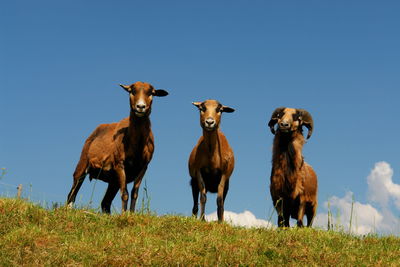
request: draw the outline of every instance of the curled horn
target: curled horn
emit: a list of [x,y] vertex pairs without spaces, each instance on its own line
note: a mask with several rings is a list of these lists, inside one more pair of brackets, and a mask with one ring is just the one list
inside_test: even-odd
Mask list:
[[278,120],[278,116],[280,112],[281,113],[285,108],[286,107],[280,107],[276,109],[275,110],[272,114],[271,118],[268,124],[268,126],[269,126],[272,133],[273,134],[275,135],[275,129],[274,127]]
[[298,109],[299,113],[300,111],[301,117],[302,125],[306,126],[308,130],[307,138],[308,140],[311,136],[313,131],[314,124],[313,121],[311,114],[307,111],[303,109]]

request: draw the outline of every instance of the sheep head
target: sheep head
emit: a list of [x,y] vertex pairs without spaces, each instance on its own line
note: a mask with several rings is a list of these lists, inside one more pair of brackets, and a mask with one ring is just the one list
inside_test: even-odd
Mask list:
[[151,108],[153,96],[157,96],[162,97],[168,95],[168,92],[162,89],[155,89],[151,84],[143,82],[137,82],[130,85],[124,85],[120,84],[121,87],[127,91],[130,95],[130,104],[131,110],[136,117],[140,117],[149,116],[151,112]]
[[193,102],[192,104],[196,106],[199,110],[200,112],[200,124],[203,129],[207,131],[212,131],[216,129],[218,129],[220,123],[222,112],[224,112],[231,113],[235,111],[234,109],[227,106],[222,105],[222,104],[215,100],[207,100],[203,102]]
[[278,131],[283,132],[293,132],[301,129],[302,125],[303,126],[307,127],[308,131],[307,138],[308,140],[311,136],[313,131],[313,120],[311,114],[307,111],[303,109],[296,109],[283,107],[279,107],[273,112],[270,120],[268,124],[272,133],[276,134],[275,125],[278,124]]

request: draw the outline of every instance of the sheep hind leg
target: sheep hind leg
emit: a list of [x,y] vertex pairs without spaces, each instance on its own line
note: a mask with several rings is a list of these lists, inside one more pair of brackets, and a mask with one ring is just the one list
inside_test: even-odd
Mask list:
[[68,195],[67,200],[67,205],[70,206],[75,202],[76,196],[86,176],[86,173],[84,173],[79,176],[74,174],[74,179],[72,187]]
[[67,198],[67,205],[70,206],[75,202],[76,196],[88,172],[89,167],[89,163],[87,157],[86,158],[87,154],[85,151],[86,145],[86,143],[82,152],[80,159],[77,165],[73,174],[73,184]]
[[109,214],[111,213],[111,204],[117,193],[119,188],[118,184],[113,183],[109,183],[108,187],[101,203],[101,206],[102,212]]
[[197,183],[194,179],[192,179],[190,184],[191,184],[193,200],[192,216],[196,218],[197,218],[198,212],[199,193],[199,189]]
[[229,179],[225,184],[223,198],[223,199],[225,203],[225,199],[227,195],[227,193],[229,189]]
[[200,193],[200,219],[204,221],[205,219],[205,205],[207,200],[205,184],[202,176],[200,170],[197,175],[197,180],[198,186]]

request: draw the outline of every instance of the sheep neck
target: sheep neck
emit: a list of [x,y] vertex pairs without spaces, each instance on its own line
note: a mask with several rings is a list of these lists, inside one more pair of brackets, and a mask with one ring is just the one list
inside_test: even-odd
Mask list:
[[206,148],[206,150],[209,154],[210,156],[219,151],[219,142],[218,129],[212,131],[208,131],[203,129],[203,132],[204,144]]
[[144,145],[145,141],[149,136],[151,129],[151,123],[149,117],[150,116],[138,117],[136,116],[133,111],[131,111],[129,121],[128,131],[128,135],[130,138],[130,143],[132,144],[141,145],[139,144]]
[[290,133],[284,133],[278,132],[274,139],[273,164],[274,166],[282,168],[286,170],[286,178],[291,178],[296,171],[300,170],[303,164],[302,149],[304,142],[304,138],[300,131]]

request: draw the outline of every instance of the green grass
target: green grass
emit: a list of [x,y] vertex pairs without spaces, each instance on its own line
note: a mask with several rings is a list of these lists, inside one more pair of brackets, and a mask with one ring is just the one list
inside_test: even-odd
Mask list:
[[234,227],[224,224],[201,222],[192,218],[177,216],[160,216],[137,214],[103,215],[90,210],[73,210],[63,207],[49,210],[21,200],[0,198],[0,266],[99,266],[176,265],[187,266],[192,265],[221,266],[230,265],[261,266],[259,265],[318,266],[324,265],[335,266],[400,266],[400,239],[396,237],[380,237],[376,236],[358,237],[336,232],[311,229],[300,229],[294,228],[281,230],[249,229]]

